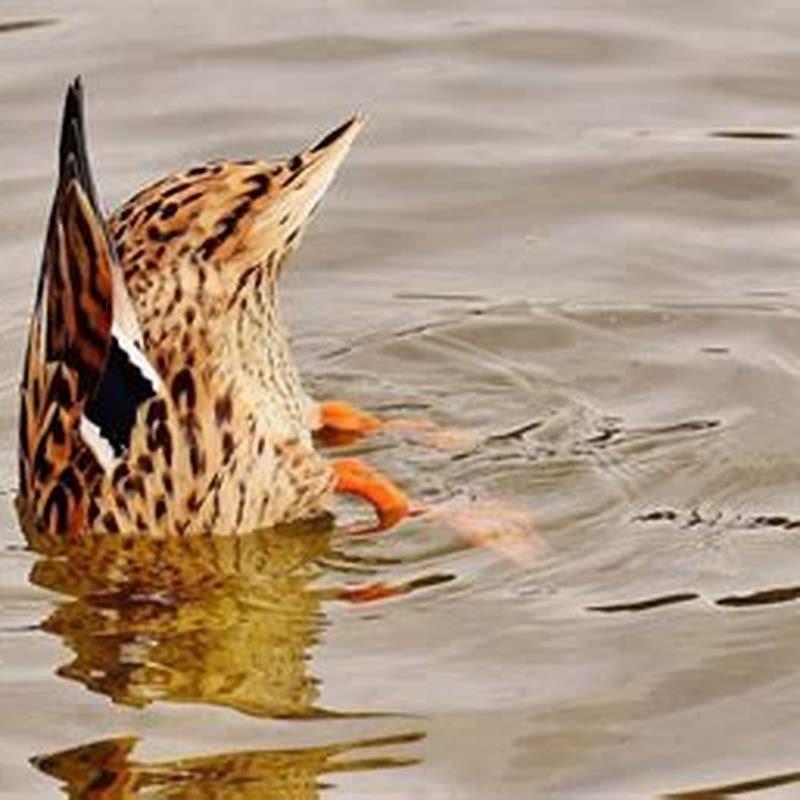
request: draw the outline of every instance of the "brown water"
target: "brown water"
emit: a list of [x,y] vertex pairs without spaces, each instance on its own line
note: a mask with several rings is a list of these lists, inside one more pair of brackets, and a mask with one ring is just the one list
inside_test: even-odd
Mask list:
[[[0,796],[98,798],[700,798],[800,796],[798,603],[800,596],[800,188],[800,6],[780,0],[533,2],[361,1],[110,3],[9,1],[0,9],[0,228],[2,319],[2,553],[0,557]],[[183,595],[117,595],[102,582],[125,555],[101,550],[71,565],[40,560],[24,549],[13,512],[16,392],[22,342],[53,178],[56,125],[64,85],[77,71],[85,75],[96,173],[104,199],[115,204],[150,176],[212,156],[261,156],[292,152],[360,107],[371,119],[286,280],[284,295],[308,385],[320,396],[342,396],[383,413],[422,417],[468,433],[442,449],[397,432],[358,447],[418,498],[498,501],[528,512],[536,522],[537,557],[524,565],[462,541],[443,525],[415,520],[377,538],[356,540],[321,530],[208,544],[174,562],[208,568]],[[396,599],[343,603],[345,587],[410,582],[414,591]],[[176,556],[159,550],[146,556],[163,566]]]

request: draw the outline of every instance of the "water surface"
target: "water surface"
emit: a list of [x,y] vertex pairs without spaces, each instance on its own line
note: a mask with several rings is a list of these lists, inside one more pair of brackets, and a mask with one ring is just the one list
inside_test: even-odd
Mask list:
[[[0,17],[2,332],[0,363],[1,416],[0,715],[3,719],[0,797],[290,798],[792,798],[800,792],[798,641],[800,501],[800,282],[799,255],[800,9],[787,2],[501,2],[250,2],[94,3],[5,2]],[[320,397],[345,397],[380,413],[427,419],[455,434],[437,442],[400,430],[342,451],[363,453],[428,503],[501,504],[533,519],[536,557],[521,561],[461,539],[443,522],[411,521],[380,537],[352,539],[328,529],[207,544],[185,558],[157,550],[143,556],[160,576],[191,574],[178,593],[105,580],[125,573],[126,550],[99,547],[72,565],[27,553],[14,516],[16,391],[23,339],[53,179],[56,124],[65,83],[80,71],[88,87],[91,145],[101,194],[111,207],[152,176],[214,156],[267,156],[293,152],[360,108],[371,118],[285,281],[284,300],[308,386]],[[358,591],[375,585],[406,588],[394,599]]]

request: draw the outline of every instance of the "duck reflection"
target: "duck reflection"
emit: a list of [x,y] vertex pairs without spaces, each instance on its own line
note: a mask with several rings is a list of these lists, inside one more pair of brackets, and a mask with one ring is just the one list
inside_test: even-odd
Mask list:
[[[36,543],[43,556],[33,567],[30,581],[65,597],[42,624],[42,629],[60,637],[73,656],[57,673],[117,702],[140,708],[157,701],[219,705],[262,718],[305,718],[334,715],[318,707],[319,683],[311,672],[310,652],[318,642],[324,623],[323,604],[333,598],[363,603],[387,595],[382,584],[354,590],[319,587],[326,561],[343,559],[332,547],[333,526],[326,522],[287,530],[272,530],[241,536],[184,539],[88,537],[69,545],[68,555],[51,545]],[[61,781],[69,798],[113,800],[132,798],[214,798],[218,800],[260,798],[318,798],[323,775],[338,771],[374,769],[415,763],[415,758],[359,753],[364,749],[418,740],[423,734],[415,732],[399,736],[302,749],[243,751],[146,764],[131,757],[137,739],[125,737],[100,741],[32,760],[35,766]],[[408,583],[404,592],[431,579]]]
[[309,671],[309,650],[317,641],[323,620],[321,606],[325,594],[313,585],[322,571],[318,561],[330,551],[331,527],[320,525],[290,531],[273,530],[239,537],[207,537],[188,540],[95,538],[70,546],[69,559],[55,552],[34,565],[31,582],[68,596],[42,624],[43,629],[59,636],[76,657],[57,672],[117,702],[142,707],[156,700],[223,705],[253,715],[268,717],[307,717],[317,715],[318,684]]
[[54,754],[33,759],[34,766],[61,781],[67,796],[76,800],[132,800],[137,797],[155,800],[175,800],[182,798],[196,800],[254,800],[268,797],[272,800],[313,800],[325,786],[323,776],[337,773],[405,766],[419,762],[415,758],[383,754],[361,753],[371,749],[410,743],[423,738],[421,733],[403,735],[318,747],[290,750],[256,750],[146,763],[136,761],[131,754],[137,743],[137,739],[126,737],[104,740]]

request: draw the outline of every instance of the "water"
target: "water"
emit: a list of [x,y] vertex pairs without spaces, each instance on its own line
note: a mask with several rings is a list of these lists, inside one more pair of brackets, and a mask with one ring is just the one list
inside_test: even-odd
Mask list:
[[[315,798],[653,798],[796,797],[798,792],[796,634],[800,458],[800,242],[797,138],[800,127],[800,9],[787,2],[512,2],[350,2],[117,4],[5,2],[0,19],[2,326],[0,487],[2,491],[0,682],[1,797]],[[150,177],[205,158],[291,153],[360,108],[371,117],[284,284],[284,300],[307,383],[319,397],[344,397],[385,414],[430,419],[450,433],[433,442],[414,432],[394,432],[355,447],[421,499],[509,509],[533,519],[532,547],[522,559],[460,539],[444,522],[412,521],[376,539],[355,539],[325,530],[209,543],[186,555],[145,549],[133,588],[115,591],[129,553],[106,546],[88,550],[70,566],[25,552],[13,511],[16,393],[23,338],[53,178],[56,122],[64,86],[79,71],[88,85],[91,145],[102,196],[114,205]],[[407,586],[408,593],[392,599],[352,590],[375,585]],[[168,585],[147,592],[153,574]]]

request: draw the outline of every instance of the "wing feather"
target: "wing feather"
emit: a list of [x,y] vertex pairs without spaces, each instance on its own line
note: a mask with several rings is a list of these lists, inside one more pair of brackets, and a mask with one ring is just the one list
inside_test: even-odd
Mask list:
[[[97,197],[87,153],[83,112],[83,92],[79,78],[68,87],[64,108],[59,149],[59,177],[48,223],[23,372],[19,429],[20,498],[25,519],[51,534],[75,534],[85,522],[91,483],[97,479],[102,467],[108,467],[108,443],[117,455],[129,439],[135,415],[126,405],[118,416],[114,404],[145,401],[156,392],[157,374],[149,366],[141,348],[141,339]],[[127,372],[116,369],[119,352],[123,362],[139,365]]]

